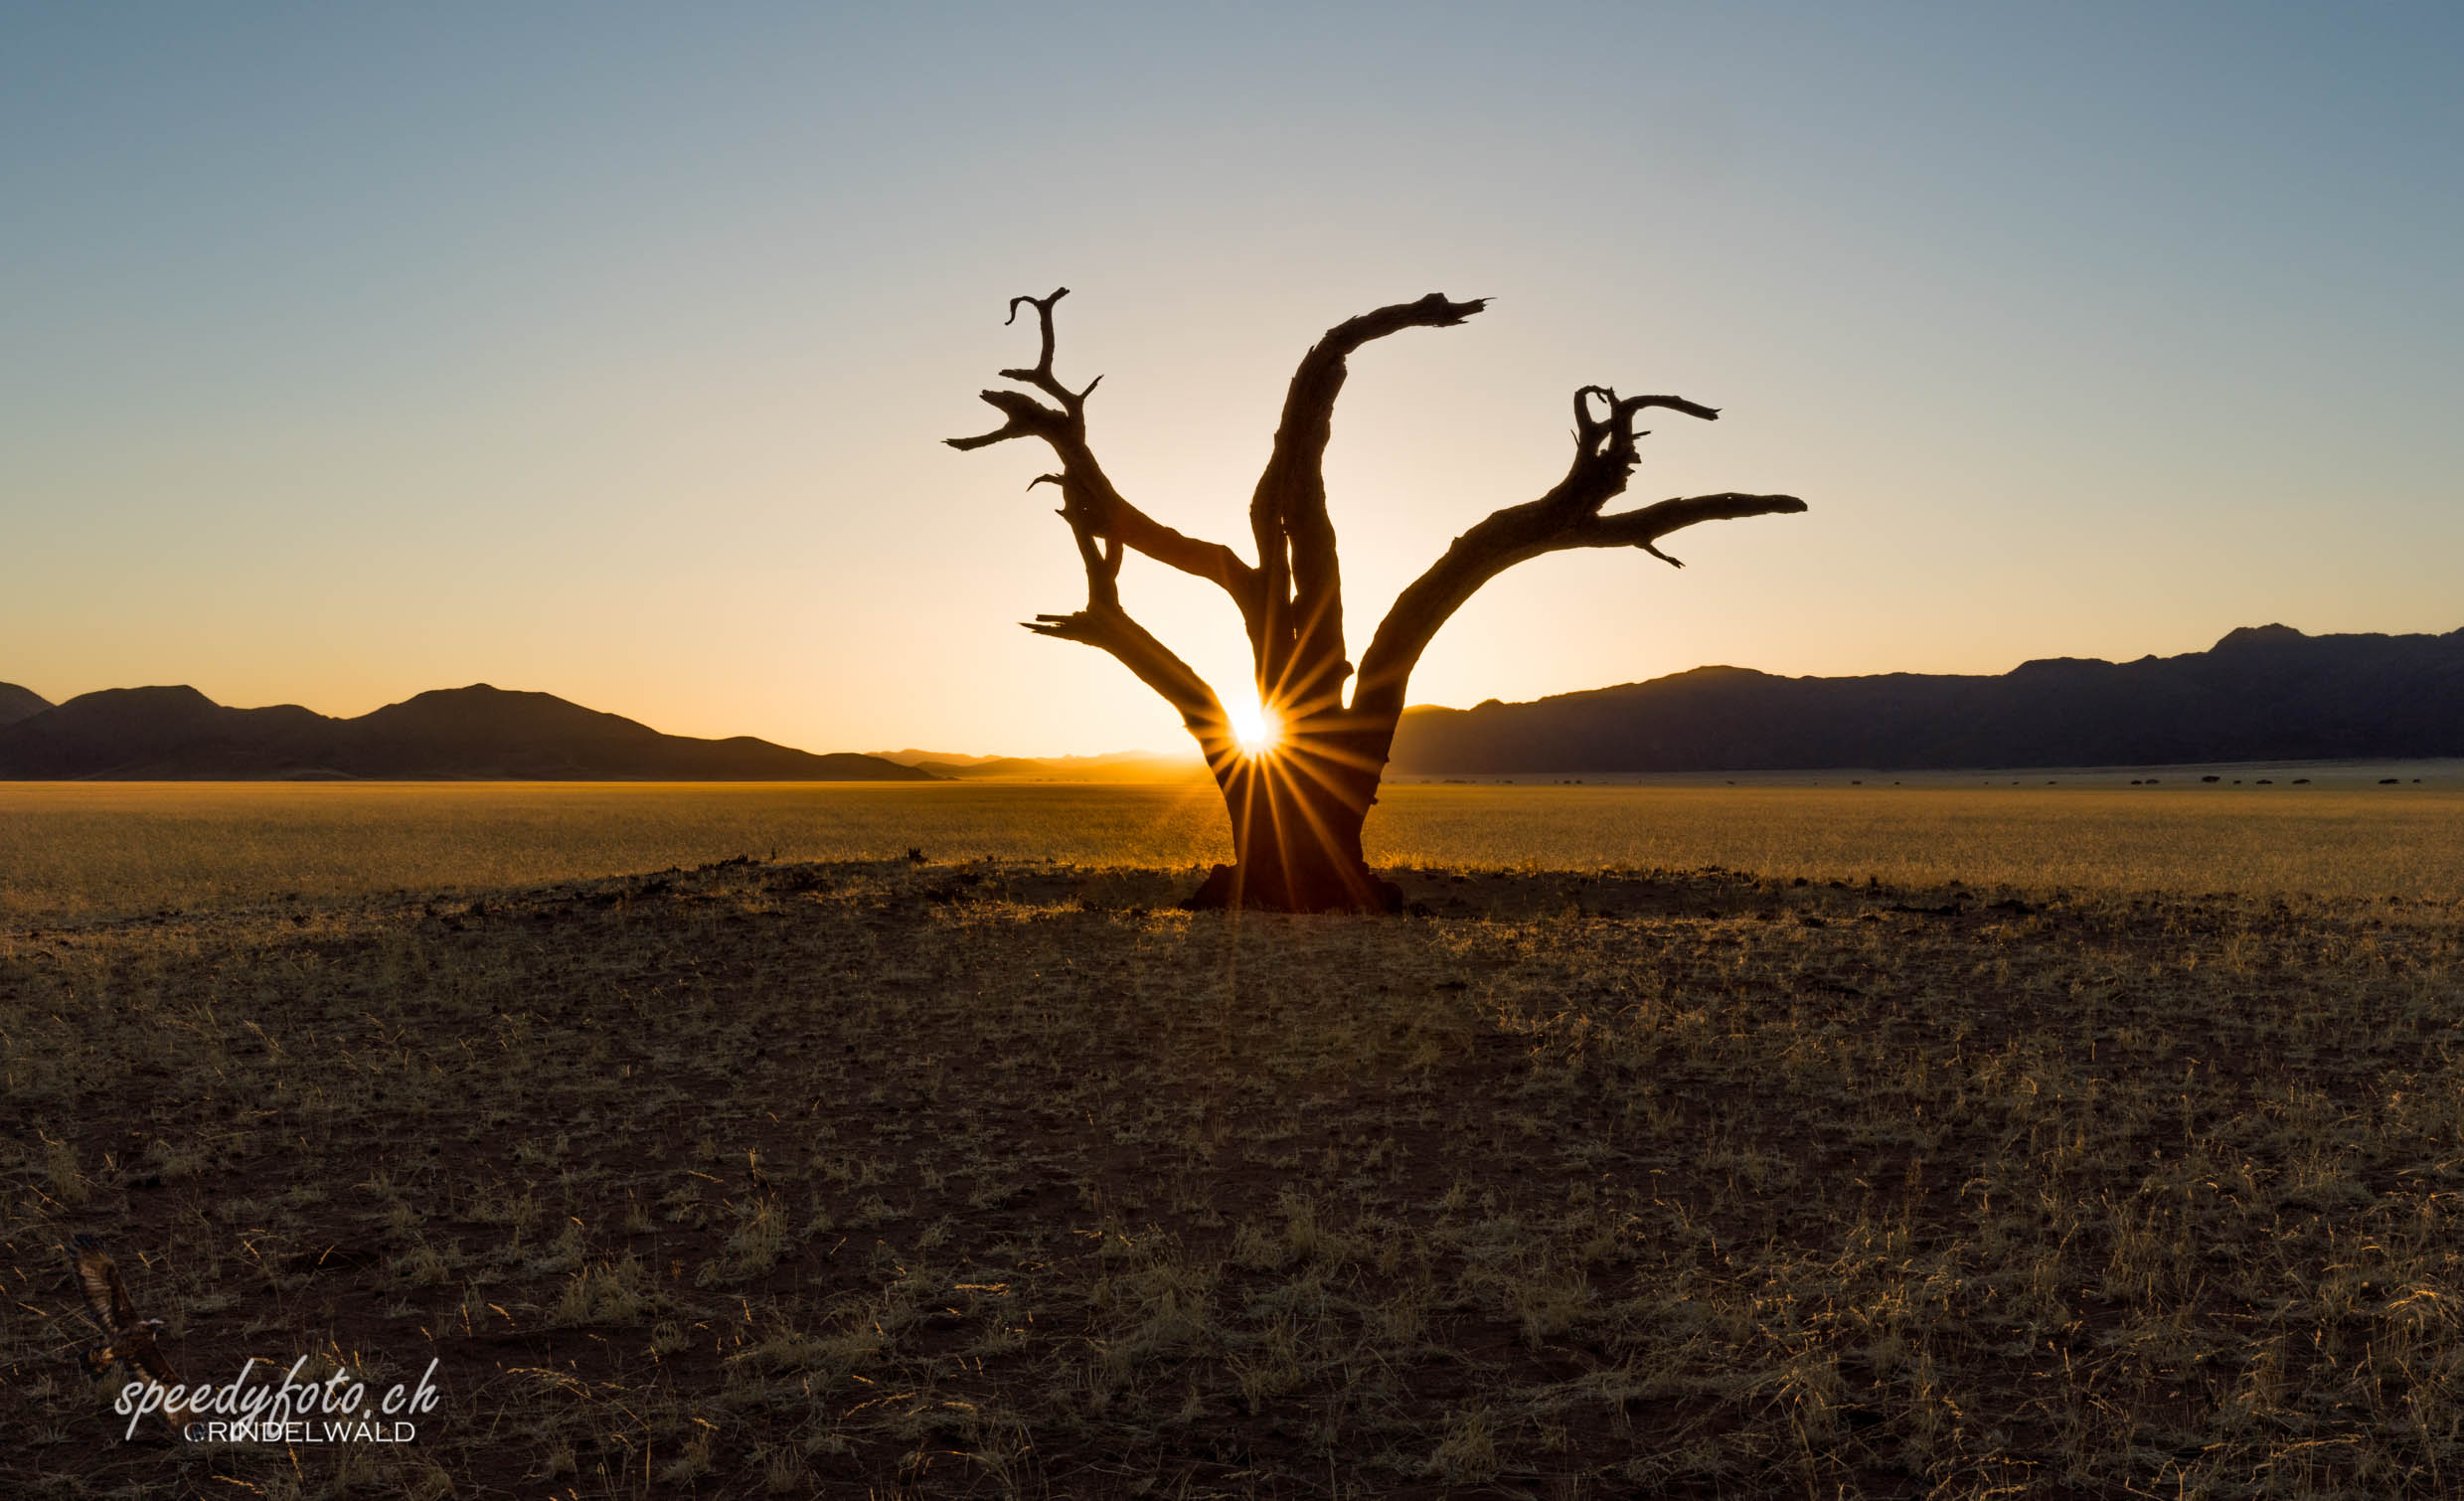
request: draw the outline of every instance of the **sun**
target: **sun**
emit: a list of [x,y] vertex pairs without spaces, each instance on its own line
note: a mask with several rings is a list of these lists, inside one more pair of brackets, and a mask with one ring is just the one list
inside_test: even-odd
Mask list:
[[1283,729],[1279,715],[1255,702],[1235,702],[1226,707],[1234,741],[1243,754],[1250,757],[1264,756],[1274,750],[1280,742]]

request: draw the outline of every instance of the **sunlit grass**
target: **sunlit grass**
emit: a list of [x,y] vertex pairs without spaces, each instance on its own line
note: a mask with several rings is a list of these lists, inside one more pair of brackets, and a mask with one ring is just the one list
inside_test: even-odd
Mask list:
[[[1199,781],[1146,786],[1081,785],[0,783],[0,917],[193,909],[286,897],[481,888],[696,865],[743,854],[784,860],[992,857],[1079,865],[1185,869],[1230,858],[1224,811],[1212,785]],[[2446,897],[2464,890],[2464,796],[2439,790],[2201,790],[1395,785],[1386,788],[1366,830],[1370,858],[1388,864],[1584,869],[1737,869],[1829,879],[2028,885],[2076,889]]]

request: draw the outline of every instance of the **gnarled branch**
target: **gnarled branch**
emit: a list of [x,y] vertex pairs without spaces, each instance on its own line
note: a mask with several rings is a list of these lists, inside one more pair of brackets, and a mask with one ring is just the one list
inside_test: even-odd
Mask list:
[[1705,521],[1738,519],[1761,515],[1802,513],[1808,508],[1800,498],[1786,495],[1759,495],[1724,492],[1696,497],[1674,497],[1634,511],[1599,518],[1570,532],[1564,547],[1607,547],[1628,546],[1639,548],[1679,569],[1685,565],[1659,551],[1654,543],[1673,532]]
[[1062,406],[1057,412],[1018,392],[987,391],[982,398],[1009,417],[1003,428],[979,437],[949,440],[952,446],[967,450],[1025,434],[1044,438],[1062,459],[1063,469],[1031,479],[1028,490],[1050,483],[1062,493],[1059,514],[1068,524],[1080,557],[1088,590],[1088,606],[1071,614],[1041,614],[1023,627],[1040,634],[1088,644],[1108,652],[1181,713],[1187,726],[1203,740],[1228,741],[1228,719],[1217,695],[1198,673],[1127,614],[1119,602],[1117,582],[1125,543],[1145,524],[1147,541],[1179,560],[1237,593],[1239,561],[1221,548],[1224,560],[1208,560],[1194,551],[1205,546],[1148,520],[1114,491],[1084,441],[1083,404],[1096,383],[1073,393],[1054,376],[1054,305],[1068,292],[1066,286],[1043,298],[1024,296],[1011,299],[1011,321],[1022,302],[1037,308],[1041,335],[1039,362],[1032,368],[1003,370],[1002,377],[1038,388]]
[[1039,614],[1034,621],[1020,623],[1035,633],[1094,646],[1112,655],[1182,715],[1185,725],[1203,746],[1230,744],[1229,719],[1216,693],[1196,671],[1114,603],[1095,602],[1083,610],[1067,615]]
[[1082,431],[1084,402],[1103,378],[1098,374],[1083,391],[1071,392],[1055,377],[1053,367],[1055,348],[1054,306],[1069,289],[1062,287],[1043,299],[1024,295],[1011,298],[1009,315],[1004,326],[1014,322],[1019,304],[1032,304],[1038,311],[1041,338],[1039,362],[1031,369],[1005,369],[998,373],[1005,379],[1033,385],[1055,399],[1074,425]]
[[1035,367],[1003,370],[1002,377],[1037,388],[1059,404],[1058,410],[1017,391],[986,390],[979,397],[1006,417],[1002,425],[986,433],[944,440],[955,449],[973,450],[1022,436],[1044,440],[1062,462],[1061,484],[1094,536],[1143,554],[1167,566],[1217,584],[1229,593],[1252,628],[1262,608],[1259,574],[1228,547],[1193,538],[1154,520],[1122,495],[1103,472],[1085,439],[1084,403],[1101,378],[1072,393],[1053,372],[1055,348],[1054,305],[1068,292],[1065,286],[1046,297],[1022,296],[1010,300],[1010,322],[1022,303],[1037,308],[1040,334],[1039,358]]
[[[1599,514],[1608,501],[1624,491],[1638,457],[1633,419],[1641,411],[1660,407],[1712,421],[1719,411],[1675,396],[1618,397],[1609,387],[1583,387],[1573,397],[1575,453],[1565,478],[1537,500],[1499,510],[1457,538],[1444,555],[1399,594],[1364,654],[1352,707],[1357,719],[1388,722],[1402,711],[1409,675],[1439,628],[1487,582],[1514,565],[1551,552],[1586,547],[1632,546],[1682,568],[1654,545],[1661,537],[1697,522],[1805,511],[1805,502],[1793,496],[1727,493],[1668,500],[1612,517]],[[1594,415],[1593,400],[1605,403],[1606,416]]]
[[1417,300],[1379,308],[1336,325],[1303,357],[1291,382],[1272,449],[1252,497],[1251,527],[1260,562],[1264,607],[1251,632],[1260,695],[1289,713],[1305,715],[1339,702],[1344,680],[1352,672],[1344,651],[1340,567],[1336,536],[1326,505],[1322,459],[1331,438],[1331,413],[1346,379],[1348,357],[1366,344],[1409,328],[1454,326],[1482,310],[1488,298],[1457,302],[1433,292]]

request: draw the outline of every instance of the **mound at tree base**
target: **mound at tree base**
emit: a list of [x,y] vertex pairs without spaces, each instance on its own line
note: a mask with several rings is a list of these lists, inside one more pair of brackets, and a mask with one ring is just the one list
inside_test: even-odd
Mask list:
[[1394,883],[1379,877],[1365,865],[1347,871],[1322,868],[1290,871],[1257,869],[1217,863],[1203,883],[1181,906],[1190,911],[1243,909],[1296,913],[1337,913],[1399,914],[1405,909],[1402,891]]

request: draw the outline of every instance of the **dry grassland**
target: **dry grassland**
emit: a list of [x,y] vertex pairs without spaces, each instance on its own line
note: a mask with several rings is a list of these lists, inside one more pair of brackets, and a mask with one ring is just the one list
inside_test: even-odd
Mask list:
[[[2445,892],[2287,897],[2140,898],[2112,890],[1829,884],[1815,860],[1733,872],[1399,872],[1419,912],[1401,919],[1235,917],[1171,911],[1186,876],[1013,862],[727,865],[447,898],[322,898],[0,927],[0,1087],[20,1128],[5,1144],[0,1492],[13,1496],[1915,1496],[2429,1497],[2464,1489],[2464,910]],[[224,1380],[249,1355],[337,1363],[391,1384],[438,1359],[443,1402],[409,1447],[117,1444],[82,1379],[57,1244],[81,1229],[109,1237],[182,1372]],[[1957,831],[1983,872],[2061,867],[2064,846],[2005,846],[1991,821]]]
[[[1179,869],[1230,859],[1222,804],[1208,783],[1138,785],[0,783],[0,922],[204,908],[300,896],[465,892],[698,865],[745,854],[781,861],[894,860],[918,847],[931,856]],[[1385,863],[1558,870],[1722,868],[1911,884],[1963,881],[2087,890],[2432,898],[2464,891],[2464,793],[2442,788],[2206,788],[2186,783],[2162,788],[1389,786],[1367,832],[1371,858]]]

